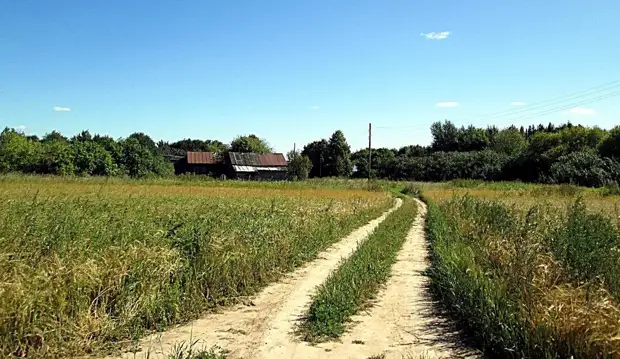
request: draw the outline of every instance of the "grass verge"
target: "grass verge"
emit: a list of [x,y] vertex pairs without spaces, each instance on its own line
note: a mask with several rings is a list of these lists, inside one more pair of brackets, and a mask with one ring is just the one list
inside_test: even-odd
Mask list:
[[366,306],[369,300],[375,297],[380,288],[389,278],[392,266],[395,262],[397,254],[403,244],[416,216],[417,205],[413,200],[405,199],[404,204],[397,210],[388,216],[358,248],[354,254],[343,262],[337,270],[331,274],[325,282],[321,285],[310,306],[308,313],[299,328],[300,335],[307,341],[318,342],[341,336],[350,317]]

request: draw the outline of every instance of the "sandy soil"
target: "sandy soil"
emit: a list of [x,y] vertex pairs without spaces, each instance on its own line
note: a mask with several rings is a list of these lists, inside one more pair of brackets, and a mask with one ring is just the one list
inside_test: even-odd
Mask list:
[[395,206],[381,216],[356,230],[321,254],[318,258],[288,275],[281,281],[268,286],[247,305],[230,308],[221,313],[210,314],[189,324],[147,337],[138,344],[141,351],[124,353],[121,358],[149,359],[164,358],[181,342],[196,342],[196,348],[216,345],[227,350],[229,358],[255,358],[264,357],[273,358],[276,351],[284,347],[284,352],[291,352],[285,348],[299,345],[306,346],[306,343],[296,343],[290,333],[297,319],[309,304],[312,295],[317,286],[325,280],[331,271],[337,268],[341,260],[351,255],[360,243],[367,238],[368,234],[394,210],[402,204],[401,200],[397,199]]
[[261,345],[254,358],[353,358],[360,359],[372,357],[397,358],[472,358],[479,357],[478,353],[468,348],[460,342],[458,332],[450,329],[450,323],[437,315],[432,301],[425,290],[429,279],[421,274],[427,267],[427,251],[424,228],[424,220],[426,213],[426,205],[419,200],[419,214],[413,226],[392,270],[392,276],[370,310],[353,318],[354,323],[350,331],[343,336],[339,342],[324,343],[314,346],[299,341],[290,334],[291,326],[303,313],[304,306],[287,307],[292,311],[280,312],[266,332]]

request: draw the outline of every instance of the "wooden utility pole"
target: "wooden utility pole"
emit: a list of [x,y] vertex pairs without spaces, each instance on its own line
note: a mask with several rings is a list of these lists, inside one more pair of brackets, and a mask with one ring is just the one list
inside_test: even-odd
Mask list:
[[372,130],[371,123],[369,123],[368,130],[368,175],[368,181],[372,180],[371,179],[371,153],[372,149],[371,144]]

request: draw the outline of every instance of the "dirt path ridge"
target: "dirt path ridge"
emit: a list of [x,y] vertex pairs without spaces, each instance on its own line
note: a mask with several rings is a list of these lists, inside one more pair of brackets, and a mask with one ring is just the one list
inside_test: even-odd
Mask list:
[[417,217],[412,227],[392,269],[392,275],[370,309],[352,318],[354,322],[350,331],[344,334],[338,342],[324,343],[314,346],[296,341],[291,341],[286,345],[276,347],[266,345],[261,352],[260,358],[347,358],[364,359],[372,357],[388,358],[478,358],[480,354],[461,343],[458,332],[451,327],[450,322],[437,315],[434,304],[427,291],[428,277],[422,274],[428,266],[425,227],[426,206],[422,201],[416,200],[419,207]]
[[251,358],[262,357],[265,341],[276,347],[287,344],[291,339],[289,335],[297,318],[309,303],[314,290],[325,280],[332,270],[336,269],[342,259],[351,255],[362,241],[393,211],[402,206],[402,200],[396,199],[395,205],[382,215],[356,230],[321,253],[319,257],[287,275],[281,280],[268,286],[253,298],[252,305],[241,305],[226,309],[220,313],[211,313],[191,323],[149,336],[139,342],[140,351],[124,353],[120,358],[127,359],[162,359],[167,357],[179,343],[196,342],[196,348],[216,345],[227,350],[229,358]]

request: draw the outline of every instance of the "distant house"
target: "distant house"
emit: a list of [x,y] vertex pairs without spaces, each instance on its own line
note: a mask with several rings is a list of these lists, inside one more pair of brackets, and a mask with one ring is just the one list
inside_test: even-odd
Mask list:
[[214,175],[218,175],[222,173],[225,167],[224,164],[219,161],[216,153],[212,152],[187,152],[186,156],[182,158],[174,163],[175,169],[175,173],[178,174],[190,173],[207,175],[209,174]]
[[225,161],[226,163],[228,175],[232,178],[250,180],[285,180],[287,177],[287,162],[283,154],[279,153],[262,154],[250,153],[229,152]]

